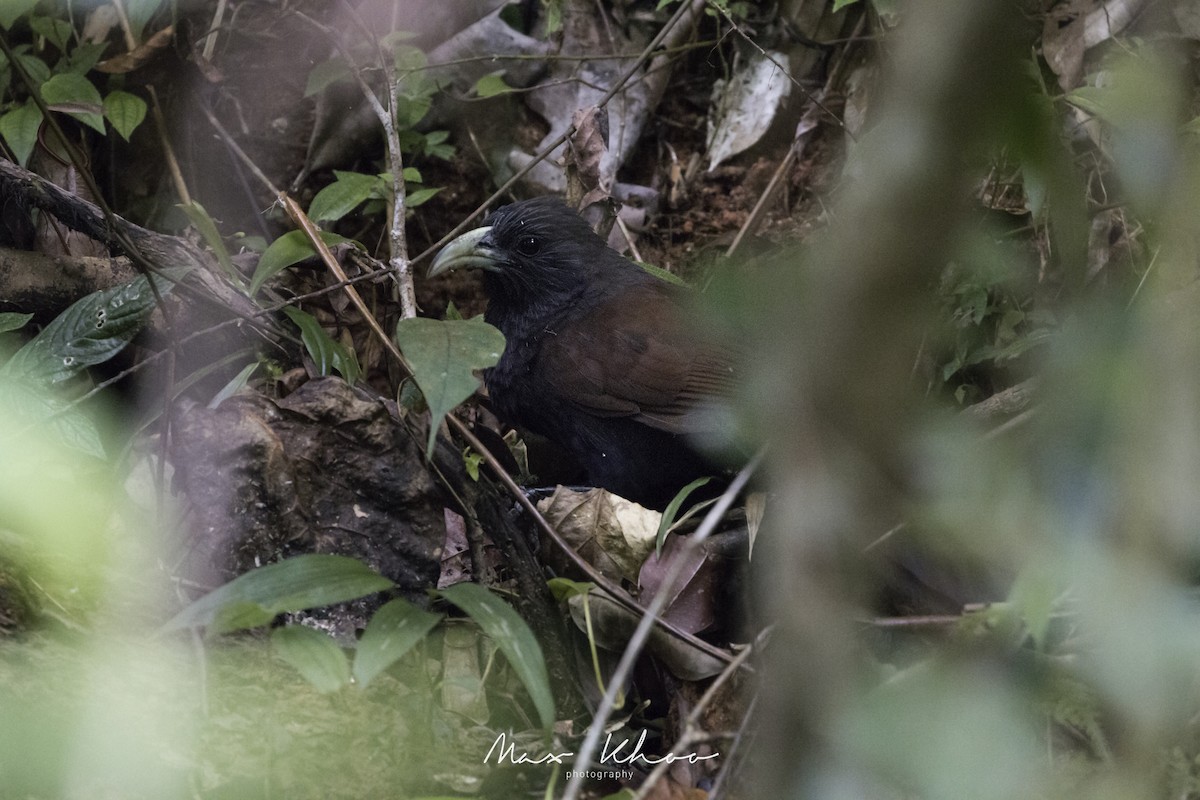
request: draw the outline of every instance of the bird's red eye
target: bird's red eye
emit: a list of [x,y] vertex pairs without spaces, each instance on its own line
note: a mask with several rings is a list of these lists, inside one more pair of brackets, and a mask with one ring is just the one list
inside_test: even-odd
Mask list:
[[541,241],[537,237],[531,236],[522,236],[517,240],[516,248],[519,253],[526,256],[532,256],[537,254],[541,249]]

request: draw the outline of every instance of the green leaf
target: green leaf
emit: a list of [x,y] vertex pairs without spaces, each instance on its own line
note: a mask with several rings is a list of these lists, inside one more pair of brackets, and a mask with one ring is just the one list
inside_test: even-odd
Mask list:
[[108,46],[108,42],[87,42],[74,46],[67,54],[65,70],[82,75],[86,74],[98,63]]
[[338,220],[362,203],[369,199],[386,197],[388,186],[382,176],[351,172],[335,171],[336,180],[318,192],[312,201],[308,210],[309,217],[316,222]]
[[480,472],[480,466],[484,460],[482,455],[468,448],[463,455],[464,466],[469,477],[475,482],[479,482]]
[[190,221],[213,252],[226,275],[237,286],[244,286],[244,281],[240,274],[234,266],[228,251],[213,219],[199,202],[194,200],[187,204],[177,205],[186,215]]
[[215,409],[226,399],[234,394],[245,386],[251,376],[259,367],[260,363],[256,361],[246,365],[239,373],[217,392],[207,406],[208,409]]
[[479,98],[489,98],[513,92],[515,89],[503,80],[504,70],[499,70],[483,76],[474,84],[473,91]]
[[322,91],[330,85],[340,80],[351,77],[352,72],[345,60],[339,57],[335,57],[316,65],[309,73],[304,93],[306,98]]
[[424,69],[427,64],[427,58],[425,53],[419,48],[411,45],[397,44],[394,51],[394,64],[398,73],[414,72]]
[[78,407],[60,397],[48,387],[35,384],[20,378],[0,380],[0,405],[19,414],[31,426],[48,427],[61,442],[74,449],[98,459],[105,459],[107,455],[99,428],[94,420]]
[[257,235],[248,235],[242,232],[238,232],[232,235],[238,247],[242,250],[261,254],[265,252],[269,244],[264,237]]
[[163,632],[211,625],[219,613],[227,609],[235,609],[239,615],[247,615],[249,605],[259,606],[272,619],[278,614],[354,600],[392,587],[393,583],[357,560],[343,556],[320,554],[306,554],[252,570],[200,598],[185,608],[163,626]]
[[[263,253],[258,263],[248,291],[251,297],[255,296],[265,283],[284,269],[316,254],[313,247],[304,231],[297,230],[286,233],[275,240]],[[319,236],[325,244],[330,246],[351,241],[345,237],[332,233],[322,231]]]
[[300,625],[293,625],[273,630],[271,637],[272,646],[279,657],[294,668],[321,693],[333,692],[345,686],[350,680],[349,664],[344,652],[328,634]]
[[1061,589],[1056,576],[1042,564],[1034,562],[1025,565],[1018,574],[1009,591],[1008,601],[1017,610],[1037,648],[1043,648],[1052,619],[1056,601]]
[[414,381],[407,378],[402,381],[398,391],[397,402],[400,408],[407,412],[424,413],[427,409],[424,398]]
[[563,25],[562,16],[562,0],[543,0],[543,5],[546,16],[546,28],[547,34],[554,34],[561,30]]
[[27,314],[11,312],[0,312],[0,333],[4,333],[18,330],[23,327],[33,318],[34,314]]
[[423,204],[443,189],[440,187],[428,187],[419,189],[407,193],[405,203],[408,208],[414,208]]
[[454,158],[456,151],[454,146],[448,144],[432,143],[429,141],[430,137],[426,137],[424,145],[425,151],[430,157],[434,157],[448,161]]
[[413,371],[413,377],[424,395],[431,414],[426,458],[432,458],[438,429],[445,415],[461,402],[471,396],[480,384],[473,371],[497,364],[505,345],[502,333],[479,318],[463,321],[442,321],[425,318],[401,319],[396,328],[396,341]]
[[51,77],[41,85],[41,94],[46,103],[54,110],[62,111],[77,119],[100,133],[105,134],[102,99],[96,87],[84,76],[74,73],[60,73]]
[[858,2],[858,0],[834,0],[832,11],[836,12],[843,8]]
[[1066,94],[1065,98],[1067,102],[1092,115],[1108,118],[1112,113],[1111,104],[1114,93],[1109,88],[1090,86],[1081,86]]
[[38,0],[3,0],[0,4],[0,25],[6,30],[10,28],[16,20],[33,9],[37,4]]
[[[16,53],[15,58],[28,75],[33,85],[40,86],[50,79],[51,75],[51,71],[49,67],[42,59],[27,53]],[[0,1],[0,7],[4,3]]]
[[1033,218],[1040,221],[1045,219],[1045,213],[1047,205],[1048,187],[1044,174],[1035,166],[1026,164],[1021,169],[1022,183],[1026,197],[1027,205]]
[[[106,361],[122,350],[141,328],[156,303],[147,278],[140,276],[130,283],[86,296],[69,307],[50,323],[0,368],[0,375],[22,377],[39,382],[55,383],[67,380],[86,368]],[[155,279],[161,293],[166,293],[171,285],[166,279]]]
[[43,37],[61,52],[66,52],[68,44],[73,34],[73,30],[70,24],[65,20],[41,15],[31,17],[29,23],[31,30],[39,36]]
[[289,306],[284,309],[289,318],[300,328],[302,340],[320,375],[329,375],[331,370],[336,370],[350,384],[356,383],[361,373],[361,369],[355,354],[333,339],[313,316],[294,307]]
[[134,130],[144,121],[147,110],[147,104],[139,97],[130,93],[118,90],[110,93],[104,99],[104,113],[106,117],[121,137],[127,141]]
[[[405,182],[422,183],[423,181],[420,171],[413,167],[405,167],[402,172]],[[387,178],[390,182],[390,173],[388,173]]]
[[353,673],[361,688],[365,688],[375,677],[405,655],[419,642],[443,619],[444,615],[428,612],[401,598],[397,598],[387,603],[374,614],[363,633],[358,645],[353,666]]
[[489,637],[495,641],[530,694],[542,725],[549,729],[555,722],[554,701],[541,647],[526,623],[509,605],[484,587],[473,583],[461,583],[439,591],[441,595],[471,617]]
[[0,116],[0,133],[11,148],[21,166],[25,166],[37,142],[38,131],[43,120],[42,112],[33,101],[29,100],[24,104]]
[[669,503],[662,515],[656,537],[656,554],[661,557],[662,547],[668,531],[675,520],[679,510],[683,503],[692,492],[710,482],[711,478],[703,477],[692,481],[680,490]]
[[[398,95],[395,99],[395,116],[397,125],[406,129],[410,129],[417,125],[428,113],[432,104],[431,96],[410,96]],[[418,141],[422,140],[418,134]]]
[[635,261],[636,264],[648,273],[660,279],[673,284],[683,286],[687,285],[685,281],[673,273],[654,265],[645,262]]
[[209,635],[218,635],[223,633],[260,627],[268,625],[277,615],[258,603],[240,601],[231,603],[221,608],[217,611],[208,627]]
[[581,582],[561,577],[556,577],[548,580],[547,585],[556,601],[561,602],[575,596],[587,595],[596,585],[591,582]]
[[421,148],[425,150],[426,154],[434,158],[442,158],[445,162],[454,158],[454,145],[445,144],[445,140],[450,137],[450,131],[431,131],[425,134],[425,140],[421,144]]

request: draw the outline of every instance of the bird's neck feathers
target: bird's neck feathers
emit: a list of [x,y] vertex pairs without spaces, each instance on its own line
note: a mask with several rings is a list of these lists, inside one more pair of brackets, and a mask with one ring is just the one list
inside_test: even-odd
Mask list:
[[542,286],[535,290],[516,290],[508,283],[504,287],[490,286],[486,288],[490,299],[485,314],[485,320],[500,330],[509,341],[539,339],[542,332],[553,325],[561,315],[578,306],[580,297],[585,291],[584,285],[577,280],[573,286],[565,284],[552,287]]

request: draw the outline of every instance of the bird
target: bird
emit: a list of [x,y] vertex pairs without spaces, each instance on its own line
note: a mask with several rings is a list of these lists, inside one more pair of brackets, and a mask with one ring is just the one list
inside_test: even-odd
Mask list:
[[736,377],[732,353],[695,335],[687,317],[694,290],[662,280],[615,251],[576,213],[558,198],[546,196],[511,203],[494,211],[480,227],[463,234],[444,246],[426,273],[434,277],[462,267],[481,270],[488,303],[483,319],[503,333],[507,344],[497,364],[484,371],[484,381],[493,410],[502,421],[546,437],[569,451],[586,471],[591,484],[649,508],[662,510],[682,488],[702,477],[715,478],[706,491],[709,496],[727,474],[724,466],[696,447],[695,437],[716,432],[722,399],[730,397]]

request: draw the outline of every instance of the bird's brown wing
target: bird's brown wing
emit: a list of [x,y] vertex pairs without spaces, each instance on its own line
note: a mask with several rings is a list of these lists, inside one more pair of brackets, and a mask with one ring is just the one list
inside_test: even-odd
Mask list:
[[552,385],[567,400],[596,416],[628,416],[654,428],[678,434],[696,430],[696,408],[707,400],[727,395],[733,379],[732,359],[719,349],[698,340],[685,327],[677,299],[666,289],[616,297],[603,303],[584,316],[548,332],[543,340],[541,358]]

